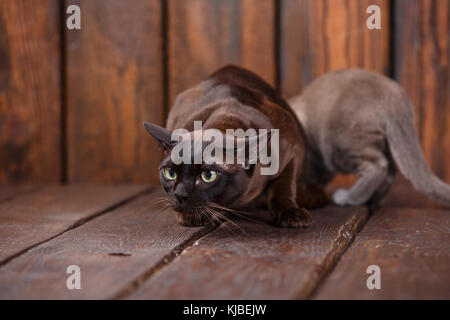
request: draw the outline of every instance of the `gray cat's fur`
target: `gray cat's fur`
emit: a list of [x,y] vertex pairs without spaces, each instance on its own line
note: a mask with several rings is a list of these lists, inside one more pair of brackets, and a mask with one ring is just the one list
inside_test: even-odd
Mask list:
[[317,79],[305,89],[302,95],[292,98],[289,102],[296,113],[306,132],[309,141],[307,179],[318,186],[324,186],[339,172],[356,174],[360,179],[349,189],[338,189],[333,196],[334,203],[341,205],[358,205],[379,201],[388,191],[392,183],[397,168],[410,180],[417,189],[434,198],[450,206],[450,186],[439,179],[432,173],[425,161],[420,144],[414,129],[414,117],[412,104],[403,89],[395,82],[382,75],[362,70],[352,69],[329,73]]

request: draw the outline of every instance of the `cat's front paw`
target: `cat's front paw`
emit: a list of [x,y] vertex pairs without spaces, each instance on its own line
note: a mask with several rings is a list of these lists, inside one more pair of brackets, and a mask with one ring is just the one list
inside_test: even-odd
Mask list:
[[348,190],[344,189],[339,189],[335,191],[332,197],[333,201],[336,205],[342,206],[346,206],[349,205],[349,199]]
[[209,223],[201,215],[193,213],[183,213],[177,212],[177,219],[179,224],[181,225],[190,227],[203,226],[207,225]]
[[292,208],[284,211],[278,214],[274,220],[274,224],[277,226],[287,228],[291,228],[308,227],[312,224],[312,220],[308,211],[304,209],[300,208]]

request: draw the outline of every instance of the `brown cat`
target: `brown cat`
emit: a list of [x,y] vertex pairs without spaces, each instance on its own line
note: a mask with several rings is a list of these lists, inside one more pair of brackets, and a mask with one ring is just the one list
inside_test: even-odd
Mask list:
[[[227,66],[217,71],[195,87],[187,90],[177,97],[168,117],[166,129],[150,123],[143,123],[149,134],[156,138],[164,149],[164,158],[160,167],[160,180],[171,204],[176,209],[179,223],[189,226],[204,225],[214,218],[209,216],[218,210],[224,209],[222,215],[236,210],[263,205],[268,207],[274,225],[284,227],[305,227],[311,225],[311,218],[306,208],[318,207],[328,202],[321,190],[307,185],[304,178],[306,141],[303,130],[295,115],[286,102],[263,80],[254,73],[236,66]],[[191,164],[175,164],[170,154],[180,142],[171,140],[172,131],[179,128],[187,129],[190,143],[196,144],[194,121],[202,121],[202,130],[217,129],[224,133],[229,129],[268,129],[279,129],[279,155],[277,172],[270,175],[262,175],[260,170],[263,165],[259,162],[252,165],[211,163]],[[200,135],[200,144],[203,149],[208,145]]]

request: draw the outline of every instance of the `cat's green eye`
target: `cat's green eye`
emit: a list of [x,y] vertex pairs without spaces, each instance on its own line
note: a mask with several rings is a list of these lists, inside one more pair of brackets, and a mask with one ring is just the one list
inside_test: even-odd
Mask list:
[[211,170],[206,170],[202,172],[201,175],[202,180],[207,183],[210,183],[216,180],[217,176],[217,173],[215,171]]
[[163,172],[164,175],[166,179],[171,180],[173,180],[177,178],[177,174],[176,173],[172,168],[168,167],[164,167]]

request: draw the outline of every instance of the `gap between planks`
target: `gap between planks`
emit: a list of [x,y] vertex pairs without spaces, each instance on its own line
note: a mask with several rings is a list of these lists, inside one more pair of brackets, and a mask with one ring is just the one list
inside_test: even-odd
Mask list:
[[[167,211],[155,208],[151,210],[155,205],[151,200],[155,200],[156,193],[151,193],[129,203],[83,225],[40,245],[15,259],[0,270],[0,299],[104,299],[108,299],[129,287],[152,266],[157,266],[167,262],[171,254],[175,256],[186,246],[208,231],[205,227],[189,228],[179,226],[174,214],[167,214]],[[66,281],[66,275],[61,271],[74,262],[78,263],[89,276],[89,281],[83,284],[83,291],[71,291],[57,284]],[[21,272],[27,270],[23,278]]]
[[[154,276],[162,272],[185,250],[192,247],[192,245],[218,228],[213,227],[208,228],[204,228],[194,233],[182,242],[173,248],[155,263],[152,263],[152,267],[141,273],[132,280],[131,279],[123,284],[122,289],[112,296],[111,299],[121,299],[126,298],[131,295]],[[336,264],[339,258],[343,255],[365,223],[367,222],[367,216],[356,220],[354,218],[341,226],[337,233],[335,248],[327,254],[322,265],[324,266],[319,275],[319,278],[305,291],[310,293],[316,288],[315,284],[320,283],[326,275],[330,273]],[[102,215],[136,199],[144,195],[149,194],[155,189],[149,188],[128,198],[93,215],[79,220],[63,231],[16,254],[0,265],[3,266],[14,259],[22,255],[31,249],[61,236],[69,231],[81,226],[94,219]],[[343,237],[347,237],[347,233],[351,234],[351,241],[339,241]],[[307,298],[310,294],[306,296],[299,296],[299,298]]]
[[345,248],[344,247],[334,261],[331,261],[329,268],[325,272],[321,278],[317,283],[317,284],[310,293],[307,298],[311,300],[315,298],[318,294],[326,281],[333,272],[341,259],[344,255],[351,247],[355,241],[357,237],[363,230],[366,226],[370,218],[374,215],[375,211],[380,208],[375,208],[370,206],[366,206],[368,213],[364,221],[362,221],[355,231],[355,233],[348,243]]
[[116,300],[125,299],[138,289],[148,280],[154,275],[168,265],[175,259],[186,249],[205,236],[219,227],[220,226],[209,226],[203,228],[181,243],[174,248],[166,255],[149,269],[143,273],[134,280],[117,294],[110,298],[110,300]]
[[[147,194],[150,194],[156,191],[156,187],[149,187],[137,193],[102,210],[90,216],[81,219],[76,221],[71,225],[62,231],[54,235],[27,247],[23,249],[0,261],[0,268],[6,265],[15,259],[26,253],[30,250],[54,239],[68,232],[69,231],[79,227],[92,220],[118,208],[138,198]],[[28,194],[26,195],[36,192],[40,190],[38,189],[25,193]],[[18,196],[13,196],[10,200],[17,197]],[[5,200],[1,202],[6,202]]]
[[[351,245],[358,234],[367,222],[369,217],[368,210],[365,214],[355,215],[337,230],[335,240],[331,249],[320,263],[320,267],[316,274],[317,280],[307,282],[303,283],[303,287],[299,286],[298,292],[292,295],[293,299],[309,299],[315,291],[318,285],[323,282],[327,275],[331,273],[339,260],[346,251]],[[180,264],[180,254],[185,251],[196,250],[193,244],[202,242],[202,239],[207,240],[209,236],[214,237],[217,232],[220,233],[226,223],[218,227],[210,230],[204,231],[200,234],[197,234],[166,256],[156,265],[140,276],[127,287],[118,294],[112,297],[112,299],[126,299],[145,298],[145,295],[140,295],[139,291],[145,290],[155,278],[157,282],[162,274],[164,275],[166,270],[172,267],[176,268],[177,263]],[[332,210],[332,207],[328,207],[321,210]],[[367,210],[367,207],[361,207],[362,210]],[[179,299],[179,295],[171,298]]]
[[[450,294],[448,287],[449,280],[448,273],[448,264],[449,258],[448,243],[450,239],[448,235],[449,222],[447,218],[449,208],[441,204],[434,202],[415,189],[402,177],[398,177],[390,193],[383,202],[382,206],[372,209],[371,217],[352,245],[341,258],[333,271],[312,298],[318,300],[331,299],[447,299]],[[381,268],[382,290],[367,290],[366,283],[367,278],[366,267],[375,264]]]
[[[357,231],[351,241],[326,273],[318,283],[315,289],[311,293],[308,299],[316,299],[327,280],[331,275],[346,252],[349,250],[356,239],[357,235],[361,233],[367,225],[370,218],[376,214],[378,210],[382,210],[386,208],[395,207],[402,207],[404,208],[425,206],[425,208],[440,208],[441,206],[421,193],[417,191],[412,187],[411,183],[402,176],[397,175],[392,188],[389,193],[383,201],[382,205],[367,206],[368,214],[367,218]],[[411,203],[411,198],[414,201]]]

